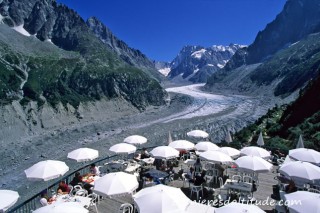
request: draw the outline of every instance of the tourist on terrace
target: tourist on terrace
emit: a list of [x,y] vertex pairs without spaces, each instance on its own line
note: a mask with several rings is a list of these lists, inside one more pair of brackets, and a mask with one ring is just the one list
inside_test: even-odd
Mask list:
[[47,194],[47,191],[45,190],[41,193],[41,197],[40,202],[42,206],[46,206],[50,204],[56,200],[53,198],[49,198]]
[[57,194],[69,194],[70,190],[69,186],[67,185],[65,181],[61,181],[59,184],[59,186],[57,190]]
[[195,187],[196,186],[199,186],[206,182],[205,177],[206,172],[205,174],[204,170],[201,174],[200,176],[200,174],[196,175],[194,182]]
[[285,190],[286,193],[290,193],[298,191],[297,190],[297,188],[293,180],[290,180],[289,184],[288,185]]
[[202,165],[200,161],[200,158],[197,158],[196,162],[194,164],[194,175],[201,174],[202,170]]
[[74,177],[72,181],[71,180],[70,185],[74,186],[77,185],[82,185],[82,177],[79,172],[76,172]]
[[141,159],[149,158],[150,156],[150,155],[146,149],[147,148],[143,148],[142,151],[141,155]]
[[90,169],[90,174],[87,175],[89,176],[99,176],[100,174],[100,170],[99,172],[98,166],[97,168],[95,164],[91,164],[90,167],[89,171]]

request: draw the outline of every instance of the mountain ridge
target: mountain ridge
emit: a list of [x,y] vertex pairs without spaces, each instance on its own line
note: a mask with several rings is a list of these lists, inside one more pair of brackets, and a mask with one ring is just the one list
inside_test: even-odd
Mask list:
[[211,74],[224,67],[233,54],[240,48],[244,48],[244,45],[232,44],[226,46],[220,45],[213,45],[209,47],[206,47],[194,45],[187,45],[183,47],[179,53],[166,67],[162,67],[162,69],[168,69],[163,71],[168,72],[167,77],[175,82],[175,79],[179,78],[183,81],[189,81],[193,83],[204,83]]
[[[118,97],[122,97],[141,110],[150,104],[164,104],[166,93],[161,87],[157,81],[139,69],[131,66],[115,53],[104,45],[89,28],[84,20],[73,10],[63,5],[51,0],[32,0],[27,3],[23,0],[17,0],[13,1],[3,0],[0,5],[2,20],[5,24],[11,27],[20,26],[35,38],[39,39],[39,46],[51,45],[49,41],[62,49],[79,53],[79,64],[68,68],[64,71],[60,66],[59,70],[54,67],[50,67],[52,75],[59,79],[52,78],[49,82],[45,80],[45,76],[40,77],[45,71],[44,69],[37,69],[38,65],[29,66],[18,61],[10,60],[16,63],[11,66],[28,66],[30,74],[24,87],[22,88],[27,99],[40,101],[44,98],[54,104],[60,101],[67,103],[70,98],[72,105],[76,107],[80,101],[94,100],[98,100],[103,97],[111,98]],[[18,72],[14,72],[12,78],[16,81],[24,81],[27,79],[22,79]],[[15,47],[12,45],[10,57],[7,53],[7,59],[15,58]],[[38,61],[42,65],[47,66],[50,60],[45,59]],[[31,80],[36,77],[39,75],[38,81]],[[24,60],[25,56],[21,55],[19,59]],[[16,85],[12,85],[15,86],[15,90],[19,90]],[[5,92],[1,97],[5,99]],[[11,80],[6,78],[7,83]],[[6,70],[7,73],[11,70]]]
[[[307,84],[308,81],[317,76],[316,72],[319,62],[319,37],[317,32],[320,32],[320,6],[316,0],[288,0],[283,9],[277,16],[275,20],[266,25],[265,29],[257,34],[255,41],[246,48],[242,48],[236,52],[223,69],[216,72],[209,78],[206,85],[206,89],[213,91],[228,89],[238,93],[244,93],[248,95],[257,95],[260,93],[267,93],[273,96],[285,97],[295,92]],[[243,80],[235,82],[237,78],[241,78]]]

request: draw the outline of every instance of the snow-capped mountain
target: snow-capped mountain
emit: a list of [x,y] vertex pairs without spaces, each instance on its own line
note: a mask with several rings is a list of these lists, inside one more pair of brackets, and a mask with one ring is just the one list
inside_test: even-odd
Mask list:
[[158,71],[163,73],[167,73],[169,79],[181,78],[195,83],[200,82],[206,82],[207,78],[211,75],[216,71],[224,67],[230,59],[239,48],[246,47],[243,45],[231,44],[227,46],[215,45],[207,48],[200,46],[186,46],[182,49],[178,55],[169,65],[165,66],[158,66]]
[[166,77],[170,73],[171,69],[170,62],[155,62],[155,67],[158,71],[159,72]]

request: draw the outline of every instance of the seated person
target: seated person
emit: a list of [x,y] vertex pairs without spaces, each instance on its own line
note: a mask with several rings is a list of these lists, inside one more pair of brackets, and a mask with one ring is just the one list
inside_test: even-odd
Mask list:
[[74,177],[72,181],[71,180],[70,185],[74,186],[77,185],[82,185],[82,177],[79,172],[76,172]]
[[166,162],[163,160],[162,159],[160,170],[162,171],[166,171],[167,167]]
[[54,203],[55,199],[53,198],[49,198],[47,194],[47,191],[46,190],[41,193],[41,197],[40,202],[42,206],[46,206],[52,204],[53,201]]
[[218,164],[215,164],[215,167],[218,171],[218,175],[219,177],[223,177],[223,174],[225,169],[222,164],[222,163]]
[[194,173],[197,174],[201,173],[202,171],[202,165],[200,161],[200,158],[197,158],[196,162],[194,164]]
[[186,178],[190,180],[193,179],[194,173],[194,169],[195,168],[191,167],[190,168],[186,175],[185,176]]
[[135,154],[133,159],[135,160],[133,161],[140,162],[141,157],[140,154],[137,153]]
[[205,174],[207,173],[203,172],[202,172],[200,176],[199,174],[195,177],[194,184],[195,186],[199,186],[206,182],[205,178]]
[[290,193],[298,191],[297,190],[297,188],[294,182],[295,181],[290,180],[290,181],[288,185],[285,190],[286,193]]
[[69,186],[67,185],[65,181],[61,181],[59,184],[59,186],[57,190],[57,194],[69,194],[70,190]]
[[165,171],[169,174],[174,174],[175,173],[173,167],[174,166],[171,166]]
[[155,163],[153,163],[157,170],[161,170],[160,169],[162,165],[162,159],[155,159],[154,162]]
[[88,194],[92,194],[93,193],[92,188],[93,190],[93,185],[89,184],[90,183],[86,183],[83,185],[83,189],[87,190],[88,192]]
[[141,155],[141,159],[148,158],[150,157],[150,155],[146,149],[147,148],[143,148]]
[[99,172],[98,166],[97,168],[95,164],[91,164],[89,170],[90,170],[90,174],[89,172],[88,176],[99,176],[100,174],[100,170]]

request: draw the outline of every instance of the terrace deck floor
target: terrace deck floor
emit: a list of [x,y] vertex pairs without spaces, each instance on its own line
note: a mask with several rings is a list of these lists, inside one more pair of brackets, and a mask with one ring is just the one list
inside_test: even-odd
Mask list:
[[[257,204],[261,204],[263,205],[258,205],[261,209],[267,212],[273,212],[275,207],[275,206],[266,205],[265,203],[267,200],[269,204],[272,200],[273,203],[277,202],[270,197],[273,192],[273,185],[277,184],[277,181],[274,179],[276,175],[277,166],[274,166],[272,171],[265,173],[259,174],[259,184],[256,191],[253,195],[256,200]],[[104,198],[99,202],[97,206],[99,212],[108,213],[118,213],[120,208],[121,204],[126,203],[133,203],[132,197],[129,195],[124,197],[116,197],[111,199],[109,198]],[[168,185],[180,188],[189,198],[190,195],[189,183],[187,183],[183,187],[183,180],[173,180]],[[208,201],[212,200],[214,197],[214,193],[219,195],[219,187],[216,183],[213,187],[214,188],[213,192],[209,190],[205,190],[203,197]],[[96,212],[94,208],[90,208],[90,213]],[[196,198],[194,194],[191,198],[194,202]],[[175,170],[176,172],[181,167],[177,167]],[[186,165],[181,165],[186,169]],[[232,175],[232,171],[227,172]]]

